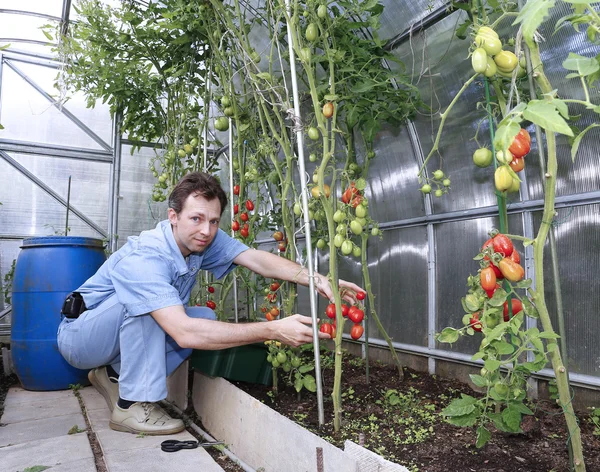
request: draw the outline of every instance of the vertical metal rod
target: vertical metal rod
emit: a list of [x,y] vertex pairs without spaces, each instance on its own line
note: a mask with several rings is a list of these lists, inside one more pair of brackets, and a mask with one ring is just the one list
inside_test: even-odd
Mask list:
[[4,57],[1,51],[0,52],[0,124],[1,122],[2,100],[2,83],[3,71],[4,61]]
[[[229,131],[228,135],[229,139],[228,151],[229,163],[230,194],[232,222],[234,217],[233,208],[234,195],[233,190],[234,185],[233,174],[233,158],[232,143],[233,137],[232,124],[232,120],[233,119],[229,118]],[[233,289],[234,311],[234,317],[236,324],[239,320],[238,294],[237,279],[234,271],[232,275],[233,277]],[[232,228],[231,235],[233,237],[235,237],[235,233]]]
[[116,252],[117,248],[118,232],[118,216],[120,188],[121,164],[121,122],[122,116],[119,110],[115,115],[113,122],[113,162],[111,165],[111,170],[109,184],[109,207],[108,216],[109,214],[108,228],[109,248],[111,252]]
[[[304,137],[301,129],[296,132],[298,147],[298,162],[301,185],[301,193],[306,241],[309,288],[309,292],[313,333],[313,339],[315,362],[315,377],[317,388],[317,394],[319,425],[324,426],[323,393],[321,375],[317,306],[314,282],[314,271],[312,257],[313,253],[311,237],[311,232],[308,205],[308,194],[306,176],[304,150]],[[293,39],[291,31],[292,26],[287,20],[287,31],[290,61],[290,72],[292,83],[294,110],[295,116],[299,118],[301,117],[299,96],[296,72],[295,56],[293,48]],[[286,9],[289,17],[291,13],[290,0],[285,0]]]
[[69,229],[68,224],[69,216],[70,202],[71,186],[72,176],[69,176],[68,181],[68,187],[66,211],[65,233],[65,236],[69,235],[68,234]]
[[71,0],[63,0],[63,5],[61,19],[61,36],[66,36],[68,29],[70,16],[71,4]]

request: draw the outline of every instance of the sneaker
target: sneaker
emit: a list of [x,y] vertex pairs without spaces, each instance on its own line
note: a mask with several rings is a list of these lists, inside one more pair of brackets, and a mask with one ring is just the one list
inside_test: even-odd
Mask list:
[[165,435],[178,433],[184,430],[185,426],[183,420],[172,418],[163,410],[153,403],[145,402],[136,402],[127,409],[123,409],[117,404],[111,415],[111,419],[109,423],[111,429],[118,431],[128,432],[136,434],[143,433],[147,435]]
[[111,381],[107,373],[106,367],[101,367],[91,370],[88,374],[88,378],[97,391],[103,396],[107,403],[110,411],[113,411],[119,398],[119,384]]

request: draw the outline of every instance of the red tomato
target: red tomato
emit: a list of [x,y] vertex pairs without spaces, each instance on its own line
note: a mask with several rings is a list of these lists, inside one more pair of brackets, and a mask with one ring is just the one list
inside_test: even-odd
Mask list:
[[270,311],[270,314],[274,317],[275,317],[279,316],[280,310],[276,307],[272,307]]
[[363,199],[363,196],[361,195],[357,195],[352,199],[351,204],[355,209],[360,205]]
[[349,204],[354,196],[359,195],[360,195],[360,191],[355,187],[355,183],[351,182],[350,186],[344,191],[341,198],[344,203]]
[[[511,298],[512,313],[512,317],[513,316],[519,313],[523,308],[522,303],[519,299],[513,298],[512,300]],[[504,304],[503,312],[504,322],[508,322],[510,318],[508,312],[508,304],[507,300]]]
[[279,289],[280,285],[278,282],[274,282],[270,284],[270,290],[273,292],[277,291]]
[[266,306],[261,306],[261,308],[260,308],[263,313],[266,313],[268,310]]
[[506,235],[502,234],[497,234],[493,239],[493,246],[494,252],[498,252],[508,258],[512,253],[514,248],[512,241]]
[[215,292],[215,288],[211,286],[207,286],[209,287],[207,289],[209,293],[213,293]]
[[486,291],[491,290],[495,290],[496,284],[496,276],[492,267],[493,266],[489,266],[481,270],[480,275],[480,280],[482,288]]
[[519,254],[517,250],[515,249],[514,248],[512,255],[511,253],[510,259],[514,261],[515,263],[520,264],[521,259]]
[[269,321],[273,321],[277,318],[275,317],[269,312],[267,312],[265,316],[265,318]]
[[329,304],[326,309],[326,313],[327,317],[331,319],[335,319],[336,315],[336,306],[333,302],[332,304]]
[[248,214],[246,212],[242,212],[244,213],[241,213],[240,218],[243,222],[247,222],[249,218]]
[[[499,268],[492,262],[490,260],[489,256],[486,255],[483,260],[490,261],[490,265],[494,271],[495,274],[497,279],[500,280],[504,278]],[[490,237],[484,244],[481,249],[481,253],[482,252],[488,247],[493,245],[493,241]]]
[[473,330],[477,332],[481,332],[483,327],[483,326],[479,320],[479,312],[475,312],[477,313],[473,313],[469,321],[469,325],[473,328]]
[[524,275],[524,270],[522,266],[509,258],[505,257],[500,261],[499,266],[502,273],[506,279],[512,282],[517,282],[523,279]]
[[244,230],[249,231],[249,225],[250,224],[246,223],[243,225],[243,229],[246,229]]
[[357,323],[361,323],[364,318],[364,314],[363,310],[362,310],[356,306],[353,306],[349,308],[348,317],[352,322]]
[[254,209],[254,205],[252,201],[251,200],[247,200],[245,206],[246,204],[246,209],[249,211],[253,211]]
[[234,232],[239,230],[240,229],[240,225],[238,221],[233,221],[232,224],[232,229]]
[[493,295],[498,288],[500,288],[500,284],[496,283],[494,288],[491,290],[485,290],[488,297],[488,298],[492,298]]
[[323,323],[320,327],[320,332],[322,332],[328,334],[333,338],[332,331],[333,333],[333,327],[331,324],[327,323]]
[[281,241],[278,244],[278,250],[281,252],[285,252],[286,248],[286,246],[285,242]]
[[345,304],[342,304],[341,307],[342,316],[347,318],[349,310],[349,306]]
[[523,157],[530,151],[530,147],[531,139],[529,134],[526,130],[522,128],[514,139],[510,147],[509,146],[509,150],[513,155],[515,157]]
[[233,190],[234,195],[239,195],[240,191],[240,186],[238,185],[234,185]]
[[365,299],[366,295],[366,293],[364,292],[359,292],[356,294],[356,298],[361,301]]
[[333,115],[334,111],[334,107],[333,103],[329,102],[328,102],[324,104],[323,109],[323,114],[325,117],[326,118],[331,118]]
[[357,340],[363,335],[364,329],[362,325],[360,324],[354,324],[350,332],[352,339]]
[[524,168],[524,158],[520,157],[514,157],[510,163],[509,164],[512,170],[516,172],[521,172]]
[[234,208],[234,214],[238,214],[239,210],[239,205],[237,204],[235,204],[233,208]]
[[266,297],[269,302],[274,303],[277,299],[277,295],[274,293],[269,293]]
[[273,236],[274,240],[278,241],[282,241],[284,237],[283,233],[281,231],[277,231],[273,233]]
[[242,228],[240,232],[240,235],[244,238],[248,237],[249,233],[249,232],[246,228]]
[[211,309],[214,310],[216,307],[216,303],[214,301],[210,300],[209,299],[206,303],[206,306]]

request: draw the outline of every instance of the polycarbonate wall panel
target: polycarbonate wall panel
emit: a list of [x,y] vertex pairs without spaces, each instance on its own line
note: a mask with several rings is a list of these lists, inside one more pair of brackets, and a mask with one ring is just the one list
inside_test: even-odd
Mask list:
[[425,214],[423,197],[415,177],[418,171],[413,147],[406,127],[394,128],[385,125],[377,136],[375,143],[376,158],[370,161],[368,183],[366,195],[369,200],[369,209],[371,218],[380,223],[405,219],[422,216]]
[[[427,323],[428,301],[427,232],[424,226],[384,231],[382,240],[370,237],[368,252],[369,270],[373,291],[375,295],[375,307],[384,327],[394,342],[423,346],[427,346]],[[383,339],[375,323],[371,321],[369,326],[370,338]],[[361,283],[359,278],[356,283]]]
[[[60,17],[63,5],[63,0],[28,0],[22,1],[17,4],[14,0],[0,0],[0,9],[15,9]],[[8,15],[6,16],[15,18],[16,15]]]
[[[434,226],[436,249],[435,257],[436,277],[436,322],[435,331],[439,332],[446,327],[463,328],[462,319],[466,313],[462,307],[461,300],[467,293],[467,279],[469,275],[475,275],[479,269],[479,262],[472,260],[479,252],[482,245],[489,237],[488,232],[499,225],[498,218],[480,218],[478,219],[450,222]],[[436,348],[470,354],[475,353],[478,349],[481,339],[477,335],[461,337],[459,341],[452,345],[444,343],[436,343]],[[510,231],[521,234],[523,230],[522,215],[516,214],[509,217],[508,224]],[[523,245],[516,242],[515,247],[523,254]]]
[[404,0],[385,0],[381,2],[384,6],[384,11],[381,17],[381,27],[378,33],[382,39],[388,39],[397,35],[403,32],[412,26],[416,26],[433,11],[445,5],[447,2],[443,0],[416,1]]
[[[44,42],[49,42],[45,36],[40,28],[44,25],[53,23],[52,20],[29,15],[8,13],[0,13],[0,38],[9,38],[33,40]],[[0,9],[19,10],[28,11],[27,2],[19,2],[2,0],[0,3]],[[12,45],[21,47],[24,43],[15,41]],[[60,17],[60,12],[52,14]]]
[[[568,365],[571,372],[600,377],[600,351],[598,347],[598,334],[600,330],[600,293],[595,275],[598,265],[598,253],[600,245],[600,204],[580,206],[560,210],[555,231],[558,262],[568,353]],[[558,332],[558,321],[549,240],[544,247],[544,289],[546,300],[554,330]],[[542,213],[538,212],[533,215],[536,234],[541,223]]]

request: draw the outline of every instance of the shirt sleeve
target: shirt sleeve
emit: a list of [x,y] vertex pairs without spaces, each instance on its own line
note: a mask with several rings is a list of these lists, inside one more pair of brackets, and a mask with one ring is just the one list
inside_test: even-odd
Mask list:
[[114,267],[111,273],[111,277],[119,302],[125,307],[129,314],[134,316],[149,313],[155,310],[176,305],[183,305],[177,289],[172,286],[172,273],[175,269],[168,260],[158,253],[141,249],[137,249],[121,259]]
[[205,251],[201,266],[201,269],[209,271],[218,279],[222,278],[238,266],[232,261],[241,253],[249,249],[249,247],[241,242],[229,236],[223,231],[220,228],[209,248]]

